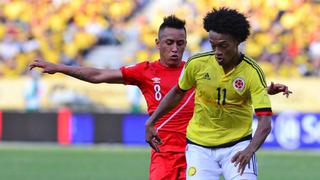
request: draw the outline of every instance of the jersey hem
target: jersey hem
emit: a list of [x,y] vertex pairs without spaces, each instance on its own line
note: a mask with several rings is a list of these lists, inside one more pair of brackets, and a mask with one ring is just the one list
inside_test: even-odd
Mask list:
[[201,145],[192,141],[187,138],[187,144],[192,144],[206,148],[216,149],[219,148],[225,148],[233,146],[240,142],[248,140],[252,140],[252,134],[249,135],[244,137],[236,141],[230,142],[215,146],[209,146]]

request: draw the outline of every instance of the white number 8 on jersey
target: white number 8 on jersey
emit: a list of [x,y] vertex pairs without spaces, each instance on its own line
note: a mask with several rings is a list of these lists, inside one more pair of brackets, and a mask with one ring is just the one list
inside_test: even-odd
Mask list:
[[158,101],[160,101],[162,97],[161,92],[160,94],[161,88],[159,84],[155,84],[154,86],[155,94],[155,99]]

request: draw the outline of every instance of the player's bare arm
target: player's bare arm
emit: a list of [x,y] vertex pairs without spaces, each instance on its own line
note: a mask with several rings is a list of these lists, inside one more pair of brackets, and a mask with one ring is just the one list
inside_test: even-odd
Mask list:
[[34,68],[41,68],[43,73],[53,74],[58,73],[62,73],[75,78],[92,83],[124,83],[122,76],[122,74],[120,70],[105,69],[101,69],[88,67],[73,66],[69,66],[61,64],[56,64],[52,63],[42,60],[34,60],[29,66],[30,71]]
[[242,176],[244,170],[246,166],[250,161],[253,155],[260,147],[264,142],[268,135],[271,131],[271,116],[258,116],[258,126],[256,131],[251,142],[246,149],[237,153],[232,157],[231,162],[235,164],[235,166],[238,166],[238,173],[239,171]]
[[154,125],[157,121],[160,118],[165,114],[167,113],[179,104],[183,98],[186,92],[187,91],[183,91],[176,86],[174,86],[163,99],[157,108],[149,118],[146,122],[145,127],[146,132],[145,137],[146,142],[150,143],[149,144],[155,151],[160,152],[158,145],[162,143],[161,140],[157,134],[157,132],[154,127]]
[[289,90],[288,86],[285,86],[287,85],[276,83],[275,85],[272,81],[269,87],[268,85],[268,93],[269,95],[273,95],[277,94],[281,92],[283,92],[283,95],[286,95],[287,99],[291,93],[292,95],[292,91]]

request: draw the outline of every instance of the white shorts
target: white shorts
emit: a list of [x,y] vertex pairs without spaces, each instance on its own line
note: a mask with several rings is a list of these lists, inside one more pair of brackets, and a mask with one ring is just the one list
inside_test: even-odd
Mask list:
[[243,174],[241,176],[238,172],[238,165],[236,168],[231,161],[232,157],[238,152],[244,149],[249,145],[250,141],[248,140],[246,141],[240,142],[233,146],[225,148],[217,148],[215,149],[202,147],[197,145],[192,144],[188,144],[186,148],[186,152],[187,170],[186,174],[187,176],[186,180],[219,180],[220,174],[224,176],[225,180],[257,180],[257,173],[258,169],[255,154],[254,154],[252,158],[246,167]]

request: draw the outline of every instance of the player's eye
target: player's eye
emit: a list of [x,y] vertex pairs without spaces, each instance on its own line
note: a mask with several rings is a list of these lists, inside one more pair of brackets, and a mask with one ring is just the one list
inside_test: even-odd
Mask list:
[[224,44],[220,44],[216,45],[211,44],[212,50],[214,51],[217,49],[215,48],[224,49],[228,47],[228,44],[222,43]]
[[228,46],[228,44],[225,43],[218,45],[222,48],[227,48]]
[[185,43],[185,41],[178,41],[177,44],[179,46],[183,46]]
[[175,42],[172,40],[166,40],[166,44],[169,45],[171,45]]

